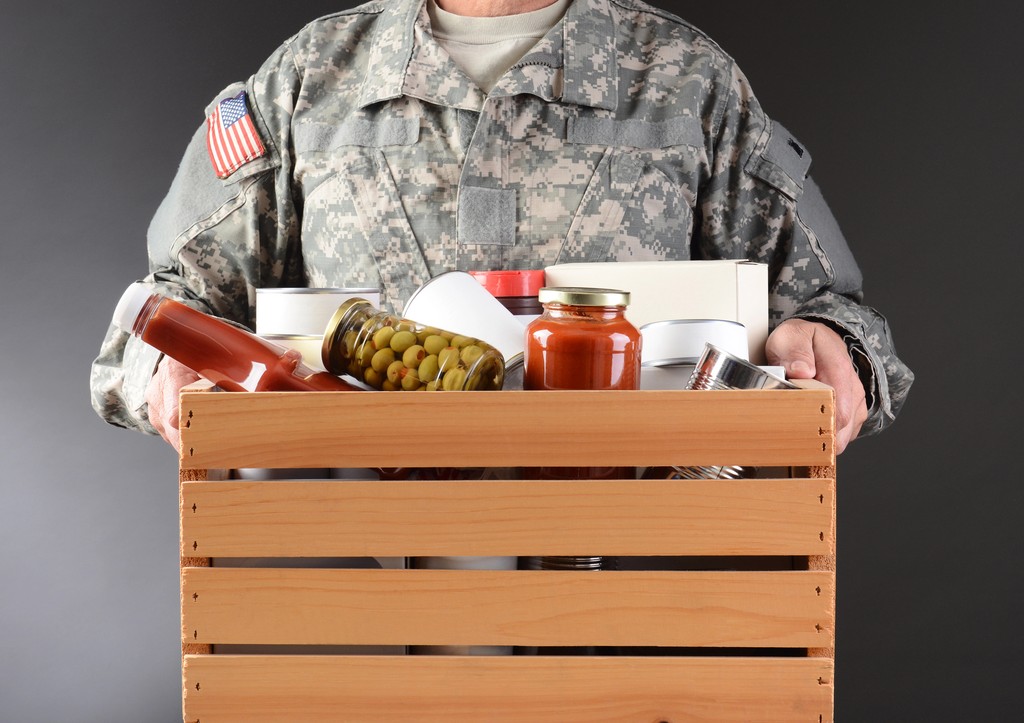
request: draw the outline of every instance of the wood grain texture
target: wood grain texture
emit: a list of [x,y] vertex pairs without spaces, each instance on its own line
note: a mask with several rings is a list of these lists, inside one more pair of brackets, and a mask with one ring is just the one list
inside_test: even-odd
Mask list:
[[189,568],[183,571],[183,639],[199,642],[236,644],[461,645],[557,646],[561,645],[807,648],[831,645],[831,575],[824,572],[788,571],[758,572],[689,572],[673,571],[609,572],[441,570],[267,569],[268,568]]
[[[207,478],[206,469],[190,469],[180,468],[179,473],[179,512],[182,519],[184,519],[184,507],[185,503],[183,492],[185,484],[191,482],[205,481]],[[192,567],[209,567],[211,562],[210,558],[187,553],[183,544],[181,550],[181,568]],[[182,648],[182,655],[195,654],[208,654],[212,652],[212,647],[208,644],[199,643],[194,640],[189,640],[183,637]]]
[[429,393],[324,392],[320,393],[231,393],[183,392],[182,465],[187,468],[232,467],[453,467],[672,465],[833,465],[832,390],[816,388],[779,391],[536,391]]
[[[823,554],[809,556],[807,566],[809,570],[822,571],[828,572],[835,581],[837,572],[836,535],[832,534],[827,551]],[[831,519],[831,528],[834,532],[837,528],[837,509],[835,493],[836,466],[811,467],[803,471],[807,477],[825,477],[833,479],[830,509]],[[831,645],[809,648],[808,655],[835,659],[835,644],[835,631],[831,636],[833,641]],[[835,620],[837,590],[834,584],[831,589],[831,595],[832,619]]]
[[425,656],[278,657],[188,656],[185,660],[184,708],[186,721],[206,723],[322,723],[342,721],[416,721],[422,723],[641,723],[751,723],[832,723],[833,663],[824,659],[774,658],[433,657]]
[[218,557],[277,556],[586,555],[824,555],[832,551],[834,494],[832,482],[824,479],[740,480],[529,481],[405,481],[387,482],[321,481],[236,481],[183,483],[182,528],[183,555],[198,554]]
[[[797,392],[595,392],[227,394],[197,387],[182,394],[181,524],[185,721],[559,721],[799,721],[832,722],[835,621],[835,500],[832,391],[818,383],[803,383]],[[793,469],[793,479],[723,481],[501,482],[215,482],[205,469],[237,467],[671,466],[733,464]],[[462,555],[702,555],[711,557],[790,555],[807,570],[598,572],[208,568],[209,558]],[[210,655],[211,643],[282,645],[585,645],[683,648],[692,653],[640,658],[314,655]],[[800,657],[738,657],[735,649],[789,649]],[[691,654],[702,646],[712,657]]]

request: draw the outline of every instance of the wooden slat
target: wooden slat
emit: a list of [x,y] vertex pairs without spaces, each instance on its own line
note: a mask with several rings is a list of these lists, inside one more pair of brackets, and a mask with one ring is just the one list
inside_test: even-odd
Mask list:
[[779,391],[550,391],[469,392],[420,394],[357,392],[291,393],[230,393],[186,392],[182,394],[182,465],[187,468],[230,467],[387,467],[615,465],[833,465],[832,390],[823,388]]
[[651,723],[689,723],[713,721],[720,723],[832,723],[833,661],[810,658],[633,658],[353,656],[328,658],[316,656],[214,656],[186,656],[184,663],[184,717],[188,723],[335,723],[339,721],[416,721],[420,723]]
[[[179,510],[183,509],[185,488],[186,483],[208,480],[207,470],[201,469],[188,469],[180,468],[179,473]],[[208,558],[196,556],[194,552],[186,552],[182,545],[180,564],[182,568],[191,567],[208,567],[212,561]],[[202,644],[183,639],[182,650],[182,655],[197,654],[208,654],[212,652],[212,647],[208,644]]]
[[[835,579],[837,569],[836,546],[836,540],[833,534],[826,552],[820,555],[812,555],[807,558],[807,569],[811,570],[828,572]],[[836,470],[834,466],[827,467],[814,467],[798,471],[808,477],[826,477],[833,480],[833,492]],[[835,642],[828,646],[809,649],[809,655],[835,658]],[[830,510],[832,519],[830,527],[833,531],[836,529],[837,511],[834,494]],[[832,617],[835,618],[836,598],[836,590],[833,586],[829,603],[832,610]],[[835,636],[833,631],[833,640]]]
[[286,644],[505,645],[543,646],[556,645],[766,647],[825,647],[831,642],[832,614],[829,604],[833,579],[829,573],[796,571],[772,572],[613,572],[215,568],[186,568],[182,574],[183,638],[186,642]]
[[833,537],[834,482],[824,479],[752,480],[508,481],[355,482],[351,481],[223,482],[183,482],[182,487],[182,554],[216,557],[345,556],[561,555],[828,555]]

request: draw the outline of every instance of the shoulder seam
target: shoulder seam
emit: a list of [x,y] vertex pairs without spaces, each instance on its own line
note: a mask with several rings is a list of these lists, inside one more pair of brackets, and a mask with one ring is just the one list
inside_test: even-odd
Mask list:
[[641,0],[608,0],[613,4],[624,10],[651,14],[684,27],[688,29],[705,40],[720,53],[730,66],[735,63],[734,59],[722,48],[720,44],[704,31],[683,18],[668,11],[651,5]]

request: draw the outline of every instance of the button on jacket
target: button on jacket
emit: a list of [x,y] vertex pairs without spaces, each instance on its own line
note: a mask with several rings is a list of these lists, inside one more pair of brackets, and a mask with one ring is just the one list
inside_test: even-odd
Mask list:
[[[554,263],[744,258],[769,264],[771,324],[796,316],[826,322],[845,337],[870,394],[866,432],[878,431],[894,418],[914,377],[895,354],[887,322],[862,301],[860,272],[809,171],[812,154],[781,125],[766,116],[736,64],[707,36],[674,16],[635,0],[575,0],[562,20],[485,94],[456,66],[432,37],[423,0],[376,1],[312,22],[280,47],[248,82],[226,88],[209,107],[243,92],[265,153],[218,179],[207,149],[205,126],[199,128],[149,229],[150,274],[146,279],[163,293],[242,325],[253,327],[256,288],[285,286],[380,287],[385,308],[398,312],[414,290],[438,273],[458,269],[538,269]],[[93,368],[93,405],[111,423],[150,430],[142,395],[159,356],[138,340],[111,329]]]

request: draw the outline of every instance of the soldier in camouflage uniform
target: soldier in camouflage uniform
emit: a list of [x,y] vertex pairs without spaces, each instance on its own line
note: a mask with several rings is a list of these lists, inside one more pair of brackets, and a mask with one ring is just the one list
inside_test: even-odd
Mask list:
[[[705,35],[680,19],[636,0],[576,0],[552,30],[484,94],[434,40],[423,0],[380,0],[312,22],[280,47],[248,82],[226,88],[206,111],[213,114],[225,99],[242,98],[262,148],[216,172],[205,126],[192,139],[171,189],[149,227],[150,282],[155,290],[252,329],[257,287],[380,287],[385,308],[398,312],[413,291],[436,274],[457,269],[538,269],[554,263],[744,258],[769,264],[771,326],[790,318],[769,339],[768,359],[786,364],[791,376],[815,376],[836,386],[840,450],[858,431],[875,432],[893,421],[914,377],[896,355],[885,318],[861,303],[861,274],[815,183],[808,177],[811,155],[783,126],[767,117],[732,59]],[[112,328],[92,369],[93,406],[110,423],[153,432],[145,400],[161,399],[150,383],[160,356],[145,344]],[[173,413],[177,388],[162,392]],[[836,343],[845,361],[834,362]]]

